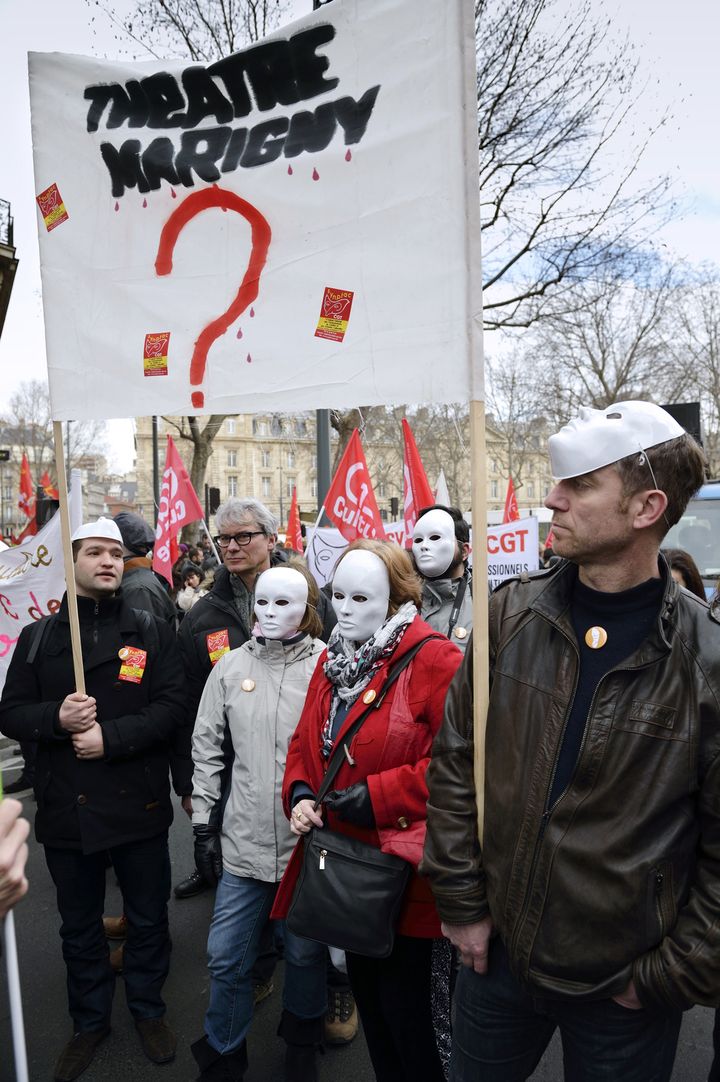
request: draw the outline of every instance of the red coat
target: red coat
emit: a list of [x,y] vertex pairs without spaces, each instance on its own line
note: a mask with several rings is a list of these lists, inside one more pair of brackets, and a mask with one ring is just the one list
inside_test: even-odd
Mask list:
[[[393,685],[380,707],[370,713],[350,745],[350,753],[356,764],[342,763],[332,787],[339,790],[359,781],[367,781],[377,828],[362,828],[340,820],[329,810],[324,814],[329,828],[366,841],[418,865],[425,839],[427,791],[425,777],[433,739],[442,722],[445,697],[450,682],[463,657],[459,649],[417,616],[407,629],[394,653],[385,660],[349,711],[336,738],[336,743],[367,706],[363,699],[369,690],[381,691],[389,669],[418,641],[432,635]],[[330,713],[332,686],[322,670],[328,652],[322,652],[312,678],[299,724],[290,742],[283,785],[284,814],[291,816],[290,797],[294,783],[305,782],[314,793],[320,789],[326,765],[321,753],[322,729]],[[439,937],[440,925],[428,883],[415,872],[410,879],[397,928],[399,934],[421,937]],[[271,917],[285,917],[299,871],[303,846],[296,847],[279,888]]]

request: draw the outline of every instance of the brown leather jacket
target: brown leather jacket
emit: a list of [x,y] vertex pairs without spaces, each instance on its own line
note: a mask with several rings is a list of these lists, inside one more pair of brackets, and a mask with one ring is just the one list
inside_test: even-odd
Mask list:
[[472,650],[468,652],[449,689],[444,724],[436,739],[429,771],[428,833],[421,871],[430,878],[440,916],[446,923],[469,924],[489,914],[506,947],[514,974],[536,990],[597,999],[620,993],[632,976],[642,1003],[685,1008],[695,1003],[720,1004],[720,629],[705,604],[674,583],[661,560],[667,581],[658,622],[639,650],[599,681],[572,781],[549,815],[546,811],[559,745],[576,686],[579,655],[567,608],[577,568],[569,563],[498,588],[490,602],[490,650],[491,684],[487,736],[485,845],[481,854],[477,833],[473,765]]

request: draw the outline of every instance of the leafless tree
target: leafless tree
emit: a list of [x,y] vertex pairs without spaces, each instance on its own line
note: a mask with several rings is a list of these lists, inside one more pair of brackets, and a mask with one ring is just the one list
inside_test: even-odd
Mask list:
[[[8,411],[0,420],[5,432],[5,440],[14,444],[20,452],[27,455],[33,476],[36,480],[47,469],[52,480],[56,482],[53,430],[48,385],[42,381],[33,380],[21,383],[18,389],[10,398]],[[77,467],[87,455],[103,455],[106,451],[104,439],[105,423],[101,421],[86,421],[70,423],[69,439],[64,445],[67,470]]]

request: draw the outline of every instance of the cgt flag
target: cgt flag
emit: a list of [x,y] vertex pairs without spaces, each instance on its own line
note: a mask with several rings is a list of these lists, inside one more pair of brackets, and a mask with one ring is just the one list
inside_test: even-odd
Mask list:
[[297,491],[295,486],[293,486],[291,504],[289,514],[285,546],[301,554],[303,553],[303,543],[297,498]]
[[162,481],[154,551],[152,567],[154,571],[166,578],[172,587],[172,568],[178,553],[177,537],[181,527],[186,524],[203,518],[203,510],[191,482],[184,464],[171,437],[168,436],[166,460]]
[[34,518],[35,512],[35,493],[27,455],[23,453],[20,472],[18,508],[27,518]]
[[512,476],[508,482],[503,518],[502,523],[505,524],[519,519],[520,516]]
[[329,489],[325,501],[325,512],[348,542],[361,538],[386,540],[385,534],[358,431],[355,428]]
[[411,539],[417,519],[419,510],[435,503],[434,495],[427,478],[412,431],[407,420],[403,418],[402,423],[404,450],[404,515],[406,544]]

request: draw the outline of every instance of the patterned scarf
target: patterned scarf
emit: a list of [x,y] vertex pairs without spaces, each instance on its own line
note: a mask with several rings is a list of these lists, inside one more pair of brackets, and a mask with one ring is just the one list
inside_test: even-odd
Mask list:
[[384,659],[393,653],[409,625],[417,615],[418,610],[413,602],[406,602],[364,643],[356,649],[354,644],[341,636],[337,626],[332,632],[327,646],[328,655],[324,665],[325,675],[333,686],[330,714],[322,729],[322,755],[328,759],[333,747],[332,733],[334,720],[341,701],[349,709],[369,683]]

